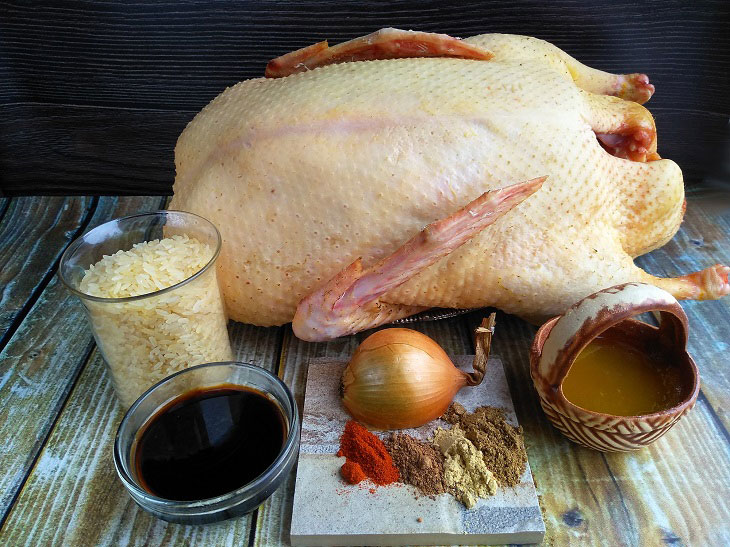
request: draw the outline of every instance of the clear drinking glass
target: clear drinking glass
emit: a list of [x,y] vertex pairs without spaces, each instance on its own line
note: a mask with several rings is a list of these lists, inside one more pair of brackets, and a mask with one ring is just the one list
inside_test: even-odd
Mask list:
[[[108,367],[118,399],[126,410],[147,389],[167,376],[194,365],[211,362],[232,360],[232,356],[223,301],[218,283],[215,264],[221,248],[221,237],[215,226],[207,220],[191,213],[176,211],[158,211],[134,215],[113,220],[91,230],[73,242],[62,256],[58,275],[68,289],[80,298],[86,310],[96,342]],[[130,250],[134,244],[178,235],[187,236],[209,245],[210,255],[202,268],[178,283],[146,294],[121,298],[105,298],[88,294],[81,289],[81,281],[89,267],[103,258],[120,250]],[[170,268],[179,266],[172,261]]]

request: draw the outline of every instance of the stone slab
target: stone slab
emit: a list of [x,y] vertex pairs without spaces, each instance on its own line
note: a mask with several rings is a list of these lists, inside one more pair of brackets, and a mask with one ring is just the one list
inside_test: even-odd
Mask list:
[[[491,544],[540,543],[545,531],[529,464],[518,485],[512,488],[500,488],[495,496],[480,500],[474,508],[468,509],[448,494],[431,497],[421,495],[415,488],[400,483],[379,488],[368,481],[355,485],[346,484],[340,477],[339,469],[345,459],[336,457],[340,436],[349,417],[339,398],[339,381],[345,362],[319,359],[309,363],[302,427],[302,433],[291,527],[291,541],[293,545],[324,545]],[[462,389],[454,399],[470,411],[485,405],[505,408],[508,421],[518,425],[501,361],[490,358],[484,380],[480,386]],[[403,431],[417,438],[429,439],[437,427],[450,427],[444,421],[437,420],[419,428]],[[462,369],[471,370],[472,356],[456,356],[453,361]],[[377,432],[384,439],[388,434]]]

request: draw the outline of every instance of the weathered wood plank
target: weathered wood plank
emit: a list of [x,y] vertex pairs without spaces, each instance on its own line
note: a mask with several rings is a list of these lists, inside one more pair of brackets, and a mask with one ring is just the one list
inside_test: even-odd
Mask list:
[[[692,412],[684,418],[666,435],[648,448],[631,454],[610,454],[605,456],[611,479],[620,498],[622,507],[635,523],[637,545],[677,544],[730,546],[730,506],[726,502],[730,497],[730,448],[721,425],[715,421],[708,404],[702,398]],[[606,479],[605,475],[593,479]]]
[[[358,345],[357,338],[353,336],[338,339],[330,342],[313,344],[300,341],[291,333],[291,327],[287,325],[284,340],[278,374],[291,389],[297,401],[301,417],[304,399],[304,389],[306,385],[307,369],[306,364],[309,359],[317,357],[335,356],[346,360]],[[295,477],[295,470],[293,470],[280,488],[265,502],[258,509],[256,515],[256,531],[253,544],[262,546],[273,545],[283,545],[289,543],[289,534]]]
[[[310,359],[324,357],[348,360],[360,342],[373,331],[366,332],[325,343],[306,343],[293,336],[290,327],[287,328],[279,371],[280,376],[292,390],[297,400],[301,412],[303,405],[307,374],[307,366]],[[255,545],[263,546],[276,545],[288,545],[295,478],[294,470],[282,486],[258,510],[256,526]],[[459,317],[435,323],[417,323],[409,326],[432,337],[448,352],[454,354],[464,354],[473,351],[467,334],[467,328],[463,320]]]
[[[654,544],[658,543],[723,544],[730,542],[728,505],[716,502],[730,497],[730,456],[727,442],[726,385],[719,358],[703,365],[730,337],[725,334],[727,309],[722,302],[687,303],[691,323],[707,325],[711,336],[689,343],[702,371],[704,395],[692,413],[654,446],[634,454],[606,456],[581,448],[564,439],[544,418],[530,381],[527,353],[535,328],[513,317],[500,314],[492,352],[504,361],[517,412],[525,428],[528,452],[542,500],[549,538],[555,545],[575,541],[588,544]],[[56,407],[61,413],[0,534],[0,543],[141,544],[242,544],[252,537],[251,520],[256,522],[254,541],[261,546],[288,542],[294,476],[252,516],[213,526],[193,527],[166,524],[143,513],[131,501],[116,478],[111,460],[111,447],[119,416],[99,357],[94,353],[63,408],[63,402],[80,368],[76,368]],[[307,344],[294,338],[290,328],[264,329],[233,323],[230,330],[238,358],[276,369],[292,388],[301,406],[306,378],[306,364],[309,358],[325,356],[347,359],[367,333],[324,344]],[[656,274],[680,274],[727,258],[729,216],[712,214],[704,207],[695,213],[695,196],[691,194],[687,219],[676,239],[663,249],[647,256],[643,265]],[[470,331],[486,312],[480,311],[465,317],[434,323],[420,323],[412,326],[434,337],[450,353],[472,352]],[[15,363],[37,373],[42,368],[56,372],[66,366],[52,342],[43,356],[33,355],[33,340],[26,346],[16,345]],[[42,302],[60,297],[51,293],[60,290],[53,279],[20,328],[53,329],[63,318]],[[11,422],[2,413],[5,390],[0,392],[0,438],[14,438],[3,426]],[[8,361],[1,354],[0,372]],[[19,343],[20,329],[10,343]],[[78,328],[87,328],[84,317]],[[707,309],[720,304],[716,313]]]
[[[55,275],[55,268],[47,273],[46,269],[54,266],[46,261],[43,269],[36,271],[29,270],[36,262],[28,260],[23,267],[22,275],[35,279],[46,275],[50,277],[50,282],[0,354],[0,438],[5,439],[0,445],[0,456],[3,472],[0,476],[0,523],[24,480],[68,395],[81,367],[92,349],[92,337],[81,304],[63,288]],[[161,198],[101,198],[89,223],[95,225],[111,218],[148,208],[157,208]],[[37,254],[42,257],[57,257],[69,242],[77,227],[64,229],[64,237],[51,240],[43,237],[43,244],[49,246]],[[29,238],[22,245],[20,241],[11,242],[15,252],[22,256],[32,253],[41,243]],[[38,207],[56,205],[73,209],[72,204],[80,200],[67,201],[54,199],[52,203],[42,198],[34,198],[40,205],[26,206],[28,211],[36,211]],[[23,219],[15,218],[18,223],[33,224],[31,216]],[[34,231],[17,227],[18,234]]]
[[0,270],[0,350],[4,345],[19,322],[53,275],[53,270],[65,248],[83,229],[96,203],[95,198],[83,197],[24,197],[10,200],[7,211],[0,222],[0,262],[3,266]]
[[[112,454],[114,438],[122,413],[117,405],[103,362],[95,349],[88,364],[84,369],[0,533],[0,543],[33,545],[46,544],[83,545],[237,545],[247,544],[250,534],[251,516],[212,525],[200,526],[186,526],[166,523],[151,516],[137,507],[116,476]],[[270,369],[278,362],[278,353],[281,342],[281,329],[232,324],[231,330],[234,353],[238,360],[255,363]]]
[[[707,267],[719,262],[730,265],[730,183],[722,192],[702,187],[688,194],[688,204],[684,222],[675,237],[665,246],[637,259],[638,264],[654,275],[667,276],[681,275]],[[730,432],[730,370],[727,366],[727,356],[730,350],[730,296],[716,301],[683,301],[682,305],[688,315],[690,327],[689,350],[697,362],[702,377],[702,390],[714,412],[722,423],[726,432]]]

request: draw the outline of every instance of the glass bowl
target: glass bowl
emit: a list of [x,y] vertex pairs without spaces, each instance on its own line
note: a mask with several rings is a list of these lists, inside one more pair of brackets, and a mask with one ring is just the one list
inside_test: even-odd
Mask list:
[[[114,444],[114,461],[119,478],[139,506],[157,517],[170,522],[197,524],[214,522],[244,515],[257,507],[271,495],[283,482],[293,467],[298,454],[300,435],[300,420],[297,405],[290,390],[277,376],[266,370],[254,365],[231,361],[199,365],[183,370],[164,379],[145,392],[128,410],[119,427]],[[230,492],[213,498],[190,501],[181,501],[166,499],[152,494],[142,487],[133,467],[132,454],[138,435],[157,412],[169,402],[190,391],[220,385],[236,385],[252,388],[264,394],[279,407],[285,420],[287,435],[279,455],[266,470],[251,482]]]

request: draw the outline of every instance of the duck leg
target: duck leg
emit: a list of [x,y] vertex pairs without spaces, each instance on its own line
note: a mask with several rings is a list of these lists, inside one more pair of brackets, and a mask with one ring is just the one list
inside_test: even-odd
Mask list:
[[667,291],[679,300],[711,300],[718,299],[730,294],[730,267],[721,264],[717,264],[704,270],[673,278],[659,278],[651,275],[641,270],[641,281],[653,284]]
[[533,37],[507,34],[485,34],[466,38],[465,42],[487,49],[495,54],[495,59],[517,61],[522,59],[546,63],[559,70],[565,71],[578,87],[595,94],[615,96],[630,101],[642,104],[650,99],[655,90],[647,75],[639,73],[623,74],[614,74],[594,69],[583,64],[553,44]]
[[363,268],[361,258],[355,261],[318,290],[306,297],[299,303],[292,324],[295,335],[301,339],[311,341],[323,341],[371,328],[420,311],[426,308],[393,304],[380,301],[380,296],[403,283],[468,241],[483,229],[534,193],[541,187],[546,177],[541,177],[485,193],[449,217],[432,223],[389,256],[367,269]]
[[614,74],[598,70],[584,65],[566,53],[561,51],[563,59],[575,82],[579,87],[592,93],[613,96],[640,104],[644,104],[651,98],[655,91],[654,85],[650,83],[647,75],[642,73],[620,74]]

